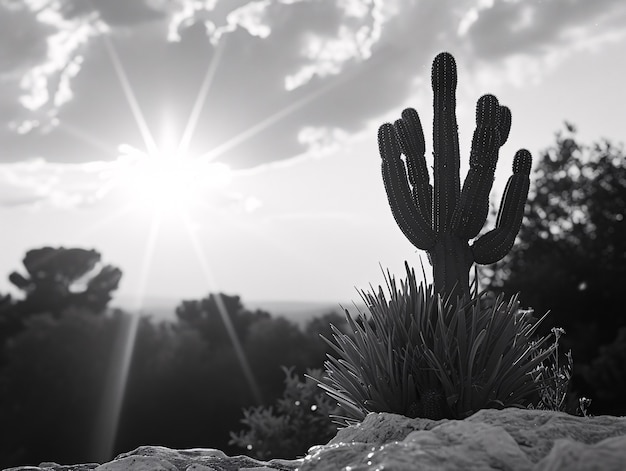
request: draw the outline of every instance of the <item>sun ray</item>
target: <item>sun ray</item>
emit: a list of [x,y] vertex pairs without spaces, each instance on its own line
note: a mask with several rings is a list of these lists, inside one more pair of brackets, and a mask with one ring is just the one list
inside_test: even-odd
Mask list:
[[258,405],[262,404],[262,396],[258,385],[232,323],[217,287],[212,272],[206,259],[206,255],[195,233],[187,216],[183,214],[181,214],[186,231],[198,260],[199,264],[209,288],[209,292],[214,294],[217,308],[227,331],[246,380],[255,400]]
[[144,254],[140,271],[140,278],[135,300],[135,310],[139,311],[143,308],[143,304],[153,259],[155,252],[157,238],[160,230],[161,220],[158,214],[155,214],[152,219],[151,225],[147,240]]
[[88,133],[76,126],[70,124],[65,120],[59,122],[58,129],[64,132],[78,140],[85,142],[93,148],[102,152],[106,155],[109,155],[115,152],[115,148],[92,134]]
[[220,63],[225,47],[226,38],[222,38],[215,49],[214,56],[212,57],[195,101],[193,106],[178,147],[180,152],[184,154],[188,151],[191,140],[195,132],[201,112],[203,108],[214,77]]
[[224,153],[248,140],[291,114],[312,102],[339,85],[346,80],[341,78],[333,81],[321,88],[303,97],[266,118],[199,157],[208,161],[214,160]]
[[103,41],[113,67],[135,120],[145,145],[149,153],[157,152],[158,148],[145,119],[128,78],[112,41],[107,35],[103,35]]
[[98,430],[97,439],[95,444],[97,456],[103,461],[111,459],[119,426],[124,398],[140,319],[141,310],[143,303],[159,231],[160,221],[156,216],[152,221],[148,235],[140,272],[140,280],[135,299],[135,309],[122,321],[116,344],[119,348],[114,349],[109,375],[110,379],[106,384],[107,389],[103,394],[104,401],[101,407],[100,423],[96,430]]

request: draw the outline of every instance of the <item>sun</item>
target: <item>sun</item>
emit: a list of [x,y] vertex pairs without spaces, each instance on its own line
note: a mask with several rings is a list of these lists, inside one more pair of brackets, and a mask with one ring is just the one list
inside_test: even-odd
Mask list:
[[187,213],[198,207],[209,207],[211,199],[230,184],[232,180],[232,171],[226,164],[207,161],[165,146],[150,152],[143,152],[127,144],[121,144],[119,148],[119,170],[118,181],[124,189],[128,202],[139,209],[148,210],[161,215]]

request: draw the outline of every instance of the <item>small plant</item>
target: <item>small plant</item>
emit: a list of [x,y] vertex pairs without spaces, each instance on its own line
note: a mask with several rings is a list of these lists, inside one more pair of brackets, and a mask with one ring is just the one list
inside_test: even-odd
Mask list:
[[294,374],[292,368],[283,368],[285,375],[285,389],[282,397],[276,401],[275,407],[252,407],[243,411],[244,417],[241,421],[249,430],[232,433],[230,443],[245,449],[247,453],[261,460],[276,458],[292,458],[305,455],[310,446],[327,443],[335,434],[338,427],[332,423],[330,417],[340,413],[336,403],[317,387],[317,382],[321,381],[323,373],[321,369],[312,369],[307,371],[307,379],[302,380]]
[[534,334],[546,315],[537,321],[528,311],[520,310],[516,296],[506,303],[501,295],[489,303],[481,295],[461,304],[435,294],[432,286],[418,285],[414,271],[406,264],[407,278],[398,285],[394,277],[387,273],[386,280],[389,299],[381,287],[377,293],[360,292],[370,313],[369,319],[363,313],[354,321],[346,311],[346,316],[354,336],[349,336],[334,328],[334,341],[326,340],[336,353],[325,363],[328,382],[319,384],[342,408],[344,413],[339,423],[346,425],[361,421],[368,412],[391,412],[413,417],[462,419],[483,408],[527,407],[537,392],[548,387],[549,378],[534,373],[555,350],[556,345],[546,346],[549,336],[536,339]]
[[554,341],[550,357],[545,362],[538,365],[531,373],[535,382],[538,386],[539,401],[535,404],[531,403],[527,408],[534,409],[566,412],[572,414],[587,417],[591,399],[584,397],[578,397],[569,389],[573,371],[573,358],[570,350],[565,355],[566,363],[560,363],[558,346],[560,337],[565,334],[565,330],[561,328],[552,328],[551,331],[554,336]]
[[531,407],[543,410],[565,411],[567,404],[566,400],[573,369],[573,361],[570,350],[566,355],[567,362],[564,364],[559,364],[559,359],[558,342],[560,338],[565,332],[562,328],[552,328],[551,330],[554,337],[554,346],[551,357],[551,361],[549,365],[542,363],[535,368],[531,373],[535,382],[541,385],[538,391],[540,399],[537,405]]

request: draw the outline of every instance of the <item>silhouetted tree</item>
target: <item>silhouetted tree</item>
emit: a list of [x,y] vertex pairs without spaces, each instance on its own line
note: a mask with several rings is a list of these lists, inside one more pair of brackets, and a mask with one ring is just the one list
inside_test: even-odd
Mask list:
[[24,330],[28,319],[34,315],[47,313],[57,317],[70,308],[89,313],[102,313],[111,299],[111,294],[118,286],[122,273],[118,268],[108,265],[99,268],[101,255],[96,251],[77,248],[70,249],[45,247],[28,251],[22,261],[28,275],[12,272],[9,276],[9,281],[24,293],[24,299],[14,300],[9,296],[5,296],[0,299],[0,366],[4,361],[4,349],[6,342]]
[[54,461],[62,463],[92,462],[95,458],[91,455],[97,418],[103,399],[102,395],[107,374],[111,366],[112,348],[120,331],[123,315],[120,311],[110,315],[96,316],[74,309],[69,309],[58,319],[49,313],[29,317],[26,321],[26,328],[10,340],[5,348],[5,361],[0,370],[0,420],[3,430],[0,446],[0,469],[26,464],[35,465],[42,461]]
[[[186,301],[178,308],[178,322],[157,324],[148,318],[142,318],[138,327],[115,447],[115,454],[149,443],[156,443],[175,448],[216,447],[232,454],[238,451],[229,441],[229,431],[238,427],[242,408],[256,405],[255,396],[241,368],[240,360],[224,327],[224,316],[228,317],[237,335],[258,387],[267,405],[274,403],[284,390],[282,366],[290,366],[300,375],[308,368],[321,367],[324,359],[324,347],[317,332],[329,324],[325,321],[311,321],[306,333],[286,318],[274,318],[267,312],[246,310],[238,296],[221,295],[221,304],[213,294],[200,301]],[[49,461],[70,463],[95,461],[93,444],[105,402],[103,396],[117,357],[120,341],[127,335],[128,317],[119,311],[96,316],[87,308],[68,307],[58,316],[51,311],[21,316],[24,326],[5,345],[5,362],[0,367],[0,422],[9,435],[0,442],[0,468]],[[65,284],[76,275],[67,270]]]
[[243,404],[252,404],[254,399],[240,370],[234,350],[228,344],[218,348],[211,348],[199,331],[189,326],[164,324],[156,325],[146,319],[142,319],[138,331],[115,452],[127,451],[147,443],[156,443],[175,448],[204,447],[222,448],[227,444],[228,428],[237,421],[240,408]]
[[[575,127],[566,123],[565,130],[556,134],[556,143],[541,154],[533,177],[531,194],[519,237],[510,254],[488,275],[492,289],[502,289],[509,294],[521,292],[522,305],[534,308],[537,314],[551,313],[543,327],[544,331],[554,326],[564,327],[566,334],[561,340],[565,350],[571,348],[578,373],[598,355],[599,347],[615,341],[619,328],[626,325],[624,313],[623,292],[626,280],[626,156],[622,147],[605,140],[586,146],[577,140]],[[575,378],[575,385],[584,393],[593,395],[594,387],[578,374]],[[591,407],[591,413],[597,413],[601,406],[595,397]]]
[[271,316],[268,312],[247,310],[239,297],[222,294],[211,294],[204,299],[183,301],[176,310],[177,322],[171,325],[164,324],[157,326],[146,320],[140,323],[135,346],[116,450],[122,452],[146,443],[158,443],[175,448],[206,447],[218,448],[230,453],[238,453],[237,447],[229,443],[229,432],[238,426],[242,408],[255,405],[256,401],[224,322],[229,322],[237,337],[258,389],[266,404],[272,404],[284,391],[284,373],[280,366],[291,366],[300,374],[313,367],[321,368],[324,360],[324,348],[318,336],[303,332],[296,324],[284,318]]
[[251,324],[260,320],[270,318],[270,314],[264,311],[258,310],[253,312],[246,309],[242,303],[240,297],[223,294],[211,294],[207,297],[200,300],[184,300],[176,309],[176,317],[184,324],[193,327],[199,331],[213,349],[231,342],[227,327],[227,321],[231,324],[240,342],[244,341]]
[[25,298],[15,304],[16,310],[22,314],[48,312],[58,315],[68,307],[85,308],[96,313],[102,312],[111,298],[111,292],[117,289],[122,273],[118,268],[108,265],[103,266],[94,274],[102,256],[97,251],[78,248],[59,248],[45,247],[28,251],[23,261],[27,276],[14,272],[9,275],[10,282],[25,293]]
[[331,328],[331,324],[343,331],[349,330],[345,315],[333,311],[311,319],[305,324],[304,331],[306,334],[312,337],[318,337],[322,336],[330,340],[333,338],[333,332]]

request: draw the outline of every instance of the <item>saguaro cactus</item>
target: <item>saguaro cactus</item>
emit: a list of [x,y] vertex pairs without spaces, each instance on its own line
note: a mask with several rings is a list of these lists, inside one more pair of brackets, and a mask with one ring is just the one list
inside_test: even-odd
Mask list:
[[[434,152],[434,188],[431,184],[425,158],[425,141],[418,113],[412,108],[404,110],[401,118],[393,124],[385,123],[379,128],[378,137],[384,184],[394,218],[405,235],[417,248],[428,251],[433,268],[435,289],[439,294],[469,295],[469,272],[473,263],[488,264],[498,261],[510,250],[521,225],[524,207],[528,195],[531,155],[525,148],[516,152],[513,164],[513,175],[509,177],[500,207],[495,228],[469,244],[484,226],[488,213],[489,199],[500,148],[507,140],[511,124],[511,114],[508,108],[500,105],[494,95],[484,95],[477,101],[476,124],[470,154],[470,168],[461,190],[459,172],[460,160],[456,116],[456,92],[457,78],[456,64],[453,55],[443,52],[434,59],[432,69],[432,86],[434,94],[434,117],[433,130]],[[403,153],[406,160],[406,166],[401,157]]]

